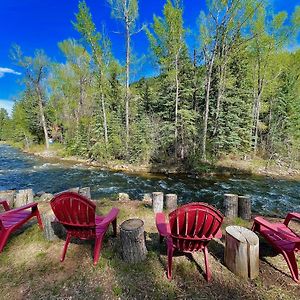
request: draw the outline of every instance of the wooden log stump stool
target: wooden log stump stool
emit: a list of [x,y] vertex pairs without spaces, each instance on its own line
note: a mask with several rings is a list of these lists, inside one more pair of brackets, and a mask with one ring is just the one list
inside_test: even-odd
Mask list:
[[226,226],[225,247],[225,251],[224,255],[225,265],[235,274],[244,278],[248,278],[252,279],[256,278],[259,274],[259,240],[257,235],[250,230],[246,228],[239,226]]
[[120,226],[120,233],[122,253],[123,258],[125,262],[132,263],[137,263],[142,261],[146,258],[147,252],[145,243],[144,226],[144,222],[139,219],[130,219],[123,222]]
[[[16,191],[17,190],[3,190],[5,191],[0,191],[0,200],[4,200],[8,201],[9,206],[12,208],[14,207],[14,202]],[[4,210],[1,205],[0,212],[4,211]]]
[[224,213],[225,217],[232,218],[236,218],[238,215],[238,195],[234,194],[224,194]]
[[152,195],[152,204],[154,213],[158,213],[163,211],[163,200],[164,196],[163,192],[153,192]]
[[251,218],[251,200],[249,196],[238,196],[238,213],[239,217],[246,220],[250,220]]
[[33,190],[31,189],[25,189],[23,190],[19,190],[15,196],[14,204],[14,208],[15,206],[17,208],[27,204],[33,202]]
[[41,215],[42,220],[43,224],[43,230],[45,239],[49,241],[53,241],[57,240],[65,235],[65,230],[63,226],[57,221],[54,214],[52,210],[47,210],[49,211],[42,212]]
[[177,195],[175,194],[166,194],[166,208],[168,211],[172,211],[176,209],[177,207]]

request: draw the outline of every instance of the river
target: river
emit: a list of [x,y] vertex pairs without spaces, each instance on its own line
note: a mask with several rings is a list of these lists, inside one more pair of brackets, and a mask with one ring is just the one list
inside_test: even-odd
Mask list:
[[197,178],[193,176],[162,175],[150,174],[132,174],[110,171],[99,168],[55,160],[47,160],[26,154],[12,147],[5,145],[0,145],[0,190],[32,188],[36,192],[44,191],[54,193],[73,187],[91,186],[92,198],[97,199],[114,197],[121,192],[128,193],[132,199],[141,199],[143,194],[155,191],[162,191],[166,193],[177,193],[180,203],[195,201],[204,201],[220,207],[223,193],[233,193],[241,195],[250,195],[254,212],[262,214],[283,216],[287,211],[300,211],[300,181],[277,179],[257,176],[242,176]]

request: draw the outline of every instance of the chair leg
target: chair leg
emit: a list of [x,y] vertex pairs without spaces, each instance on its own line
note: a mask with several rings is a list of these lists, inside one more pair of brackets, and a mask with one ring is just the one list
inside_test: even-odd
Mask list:
[[294,252],[284,252],[286,251],[282,252],[282,253],[287,263],[293,279],[295,282],[300,283],[299,273],[298,271],[298,267],[296,259],[295,254]]
[[0,235],[0,253],[1,253],[3,249],[6,244],[7,240],[9,236],[10,235],[6,232],[4,232],[4,233]]
[[162,243],[164,238],[165,237],[159,234],[159,243]]
[[113,236],[116,237],[117,235],[117,219],[116,219],[112,221],[113,231]]
[[102,243],[104,235],[104,233],[96,237],[95,241],[94,254],[94,265],[96,265],[98,261],[100,256],[100,252],[102,247]]
[[61,258],[61,262],[63,262],[65,258],[66,252],[71,239],[71,236],[68,232],[67,235],[65,243],[62,254]]
[[211,279],[212,274],[210,269],[208,257],[209,254],[208,253],[207,247],[204,247],[203,251],[204,253],[205,266],[206,270],[206,280],[209,282]]
[[168,261],[167,278],[170,280],[172,277],[172,261],[174,250],[174,248],[172,242],[168,241],[167,242],[167,249]]
[[43,225],[41,217],[38,209],[36,209],[36,216],[38,221],[39,227],[42,231],[43,229]]

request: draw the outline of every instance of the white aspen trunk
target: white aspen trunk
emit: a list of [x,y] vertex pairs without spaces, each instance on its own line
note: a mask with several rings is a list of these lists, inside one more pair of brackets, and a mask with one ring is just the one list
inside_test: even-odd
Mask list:
[[260,115],[261,99],[263,87],[263,81],[260,77],[258,80],[258,88],[257,95],[254,101],[255,103],[254,108],[255,106],[254,113],[254,142],[253,149],[255,155],[257,151],[258,139],[258,135],[259,119]]
[[126,150],[128,153],[129,133],[129,104],[130,90],[129,86],[130,80],[130,37],[129,18],[128,13],[127,11],[125,16],[126,28],[126,82],[125,107],[125,111],[126,117],[125,115],[126,121]]
[[179,94],[179,86],[178,69],[178,57],[179,53],[178,53],[175,58],[175,77],[176,87],[175,104],[175,157],[177,157],[178,143],[178,112]]
[[209,109],[210,91],[211,81],[211,77],[214,59],[214,54],[212,58],[210,61],[209,65],[209,69],[206,76],[206,87],[205,104],[204,123],[203,133],[202,142],[202,159],[205,160],[206,160],[206,150],[207,130],[208,123]]
[[104,130],[105,144],[107,147],[108,143],[108,138],[107,121],[106,114],[105,103],[104,94],[103,90],[102,83],[100,84],[101,86],[101,102],[103,114],[103,126]]
[[47,128],[46,121],[44,113],[42,98],[40,91],[39,85],[38,87],[37,85],[36,90],[38,96],[38,100],[40,113],[41,121],[43,129],[45,140],[45,144],[47,151],[49,148],[49,140]]

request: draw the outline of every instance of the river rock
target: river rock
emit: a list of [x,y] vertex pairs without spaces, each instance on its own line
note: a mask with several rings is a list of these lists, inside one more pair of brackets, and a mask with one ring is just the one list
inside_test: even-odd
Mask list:
[[119,193],[118,196],[118,200],[121,201],[129,201],[130,199],[128,194],[126,193]]
[[152,194],[150,193],[145,193],[143,196],[142,201],[146,204],[151,206],[152,204]]

